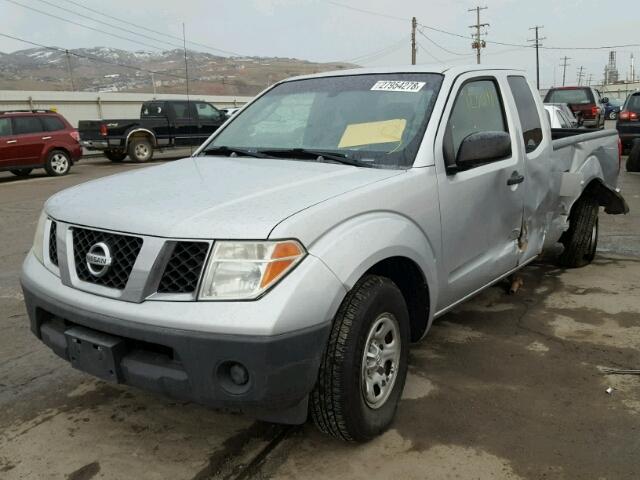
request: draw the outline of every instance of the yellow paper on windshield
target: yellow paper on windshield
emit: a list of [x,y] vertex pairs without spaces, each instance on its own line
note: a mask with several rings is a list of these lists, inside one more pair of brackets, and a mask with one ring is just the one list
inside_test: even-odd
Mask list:
[[382,121],[353,124],[348,125],[343,134],[338,147],[343,148],[373,144],[400,142],[404,131],[406,127],[406,119],[394,119]]

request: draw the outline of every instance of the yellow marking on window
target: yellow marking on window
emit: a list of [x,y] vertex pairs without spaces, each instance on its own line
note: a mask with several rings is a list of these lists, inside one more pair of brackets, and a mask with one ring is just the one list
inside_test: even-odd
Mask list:
[[403,133],[406,127],[406,119],[394,119],[390,120],[362,123],[347,125],[338,146],[339,148],[343,148],[366,145],[396,142],[401,142]]

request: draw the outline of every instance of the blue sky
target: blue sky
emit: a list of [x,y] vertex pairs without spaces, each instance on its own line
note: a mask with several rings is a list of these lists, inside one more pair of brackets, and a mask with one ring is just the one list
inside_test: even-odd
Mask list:
[[[188,39],[221,49],[248,55],[295,57],[315,61],[355,60],[362,65],[396,65],[410,63],[410,17],[416,16],[420,24],[464,35],[472,33],[468,26],[475,22],[475,16],[466,10],[477,5],[469,1],[452,0],[326,0],[185,0],[181,2],[154,0],[47,0],[14,0],[30,7],[160,47],[170,47],[158,41],[178,42],[82,9],[78,4],[139,25],[180,37],[184,21],[186,25]],[[490,7],[482,13],[484,22],[490,23],[483,63],[513,66],[535,73],[535,54],[532,48],[497,45],[491,41],[524,45],[533,34],[529,27],[543,24],[544,45],[560,47],[604,46],[640,43],[637,33],[640,8],[640,0],[618,0],[614,2],[597,0],[487,0],[480,5]],[[0,0],[0,14],[4,21],[0,31],[39,43],[69,48],[96,46],[107,46],[134,50],[151,48],[50,18],[4,0]],[[580,66],[597,81],[601,80],[609,51],[543,50],[541,57],[543,86],[561,82],[562,70],[559,66],[564,55],[570,57],[566,83],[574,83]],[[460,64],[476,62],[469,40],[421,28],[429,39],[419,33],[418,63],[445,63]],[[640,60],[640,47],[618,48],[618,67],[623,77],[627,75],[630,53]],[[102,25],[55,7],[60,7],[153,37],[143,38]],[[0,37],[0,51],[12,51],[29,46]],[[353,9],[364,9],[384,15],[367,14]],[[351,5],[352,10],[335,4]],[[204,51],[215,51],[193,46]]]

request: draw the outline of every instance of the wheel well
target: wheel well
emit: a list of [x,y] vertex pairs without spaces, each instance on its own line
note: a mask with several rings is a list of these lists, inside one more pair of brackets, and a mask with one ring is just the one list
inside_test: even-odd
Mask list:
[[408,308],[410,320],[411,340],[416,341],[420,339],[424,333],[427,327],[429,315],[429,289],[424,274],[418,265],[411,259],[404,257],[392,257],[381,261],[376,264],[369,269],[365,274],[372,274],[386,277],[393,281],[402,293]]
[[62,147],[56,147],[52,148],[48,151],[47,152],[45,156],[45,164],[47,159],[48,161],[49,156],[55,151],[61,151],[65,153],[69,158],[69,160],[73,165],[73,161],[71,153],[66,148]]
[[595,198],[598,202],[599,205],[605,207],[605,212],[609,214],[623,214],[628,212],[628,207],[623,198],[618,193],[613,191],[606,186],[598,179],[594,179],[585,188],[581,196],[587,196]]
[[139,138],[147,138],[154,147],[156,146],[156,142],[154,136],[147,132],[141,131],[137,131],[139,132],[134,132],[130,134],[127,138],[127,148],[134,139]]

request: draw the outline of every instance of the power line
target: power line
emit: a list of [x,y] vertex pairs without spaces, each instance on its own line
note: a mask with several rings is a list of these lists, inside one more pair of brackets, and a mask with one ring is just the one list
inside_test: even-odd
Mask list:
[[420,42],[417,42],[418,47],[431,57],[437,62],[443,65],[445,64],[445,62],[437,57],[423,46]]
[[425,34],[422,30],[418,29],[418,32],[426,39],[430,42],[437,47],[450,54],[460,56],[469,56],[474,54],[465,53],[461,53],[449,50],[438,43],[436,42]]
[[171,46],[175,48],[181,48],[181,45],[171,43],[164,40],[159,39],[131,30],[97,19],[93,17],[87,16],[76,12],[71,9],[66,8],[55,4],[46,0],[36,0],[39,2],[53,7],[66,12],[71,13],[84,19],[89,20],[102,25],[129,33],[157,42],[163,43],[167,45]]
[[[171,38],[175,40],[182,41],[182,38],[163,32],[146,27],[99,11],[88,7],[80,3],[73,0],[62,0],[68,3],[80,7],[86,10],[122,23],[133,26],[139,29],[165,37]],[[195,45],[214,51],[234,56],[244,56],[243,54],[231,51],[192,41],[187,41],[188,44]]]
[[397,50],[402,47],[406,45],[406,41],[410,37],[406,35],[399,40],[381,49],[376,50],[372,52],[348,59],[341,60],[334,63],[355,63],[365,61],[370,61],[374,59],[380,58],[387,55],[392,52]]
[[151,48],[155,50],[159,50],[162,51],[163,49],[156,46],[141,42],[131,38],[115,34],[99,29],[52,14],[20,3],[14,0],[5,0],[5,1],[24,8],[30,10],[34,11],[43,15],[60,20],[64,22],[72,24],[77,26],[108,35],[119,39],[124,40]]

